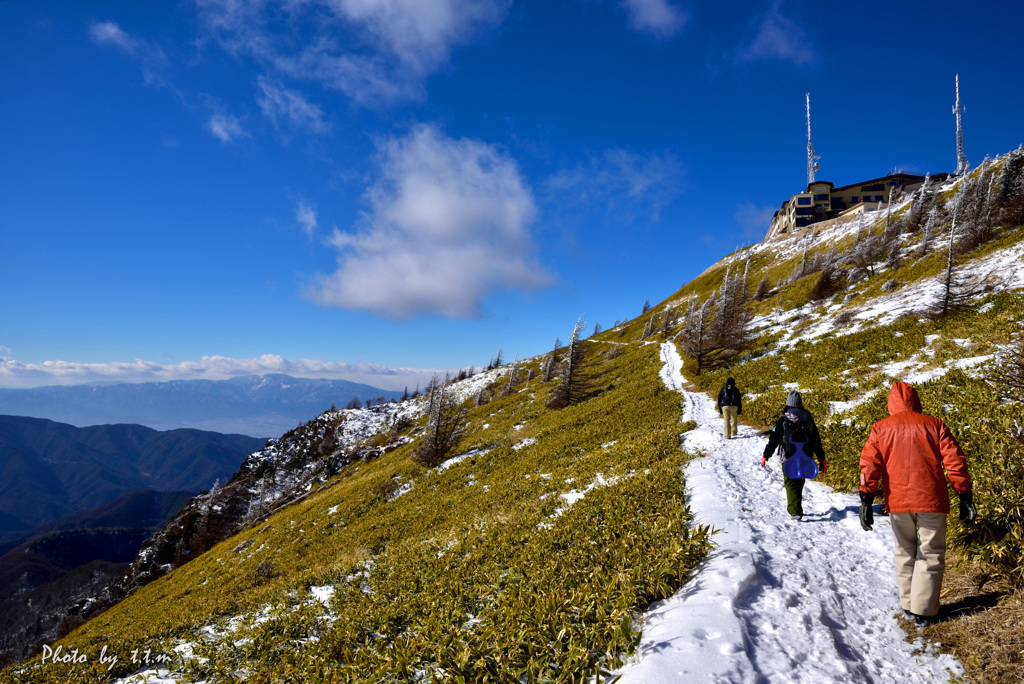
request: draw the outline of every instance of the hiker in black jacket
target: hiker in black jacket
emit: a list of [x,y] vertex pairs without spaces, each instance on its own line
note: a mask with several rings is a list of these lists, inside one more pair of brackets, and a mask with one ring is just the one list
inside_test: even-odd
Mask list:
[[[817,456],[820,464],[820,472],[824,473],[828,468],[819,433],[811,413],[803,408],[802,399],[799,392],[791,391],[787,398],[785,409],[773,428],[763,454],[761,466],[765,467],[767,461],[781,445],[784,454],[783,461],[797,452],[790,438],[794,433],[801,432],[807,437],[803,452],[809,456]],[[791,517],[799,520],[803,517],[802,494],[805,482],[804,478],[791,479],[783,473],[788,505],[787,510]]]
[[735,379],[731,377],[726,380],[725,384],[721,389],[718,395],[717,409],[720,415],[724,417],[724,438],[729,439],[737,434],[737,417],[742,413],[742,399],[741,394],[735,384]]

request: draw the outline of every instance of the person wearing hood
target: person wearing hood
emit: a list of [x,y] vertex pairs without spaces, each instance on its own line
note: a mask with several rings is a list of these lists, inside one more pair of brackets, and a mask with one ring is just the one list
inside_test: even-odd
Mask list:
[[860,521],[864,531],[871,531],[873,523],[872,503],[881,480],[894,538],[894,556],[900,601],[906,616],[920,626],[934,622],[939,612],[939,601],[945,562],[945,535],[950,503],[946,477],[959,496],[959,517],[965,524],[972,525],[977,515],[973,500],[973,487],[964,452],[942,420],[923,413],[916,389],[904,382],[895,382],[891,388],[888,399],[889,417],[874,424],[860,457]]
[[724,438],[729,439],[737,434],[737,417],[742,413],[742,395],[736,386],[734,378],[729,377],[718,395],[717,408],[719,413],[724,419]]
[[[803,408],[802,397],[798,391],[790,391],[783,413],[774,425],[763,453],[761,463],[762,469],[780,446],[785,458],[793,456],[797,450],[789,438],[794,431],[800,430],[805,434],[807,442],[804,448],[808,456],[817,456],[820,466],[820,472],[824,473],[827,469],[826,459],[818,430],[811,413]],[[783,472],[784,484],[787,494],[787,510],[791,517],[800,521],[803,517],[802,494],[805,483],[804,477],[791,479]]]

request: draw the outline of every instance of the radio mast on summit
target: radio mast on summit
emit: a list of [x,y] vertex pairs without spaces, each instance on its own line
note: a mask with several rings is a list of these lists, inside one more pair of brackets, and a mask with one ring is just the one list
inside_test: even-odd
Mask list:
[[815,154],[812,146],[811,131],[810,100],[809,93],[807,93],[806,98],[807,137],[807,151],[808,155],[807,166],[807,178],[808,186],[815,181],[815,173],[820,169],[820,165],[816,162],[821,158]]
[[960,100],[959,85],[959,78],[957,73],[956,78],[956,102],[953,111],[956,117],[957,166],[955,175],[959,176],[965,174],[969,169],[969,163],[963,151],[962,126],[962,113],[964,109],[961,104]]

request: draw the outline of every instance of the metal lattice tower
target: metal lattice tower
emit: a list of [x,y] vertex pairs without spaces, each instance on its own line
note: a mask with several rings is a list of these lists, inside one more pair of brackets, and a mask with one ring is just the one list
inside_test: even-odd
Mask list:
[[808,156],[807,165],[807,180],[808,186],[815,181],[815,173],[820,169],[820,165],[816,161],[821,158],[814,154],[812,143],[811,134],[810,99],[807,92],[806,97],[807,138],[807,152]]
[[956,102],[953,111],[956,117],[957,168],[956,173],[957,177],[964,174],[969,170],[969,163],[963,151],[962,120],[962,114],[964,110],[961,104],[959,89],[959,78],[957,73],[956,80]]

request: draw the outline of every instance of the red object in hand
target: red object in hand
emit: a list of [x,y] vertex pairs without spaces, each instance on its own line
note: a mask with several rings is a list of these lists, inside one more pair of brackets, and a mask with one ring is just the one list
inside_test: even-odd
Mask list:
[[821,463],[821,473],[823,474],[827,472],[828,466],[827,462],[824,458]]
[[762,457],[761,463],[761,467],[764,468],[766,467],[766,460],[768,460],[764,457]]

